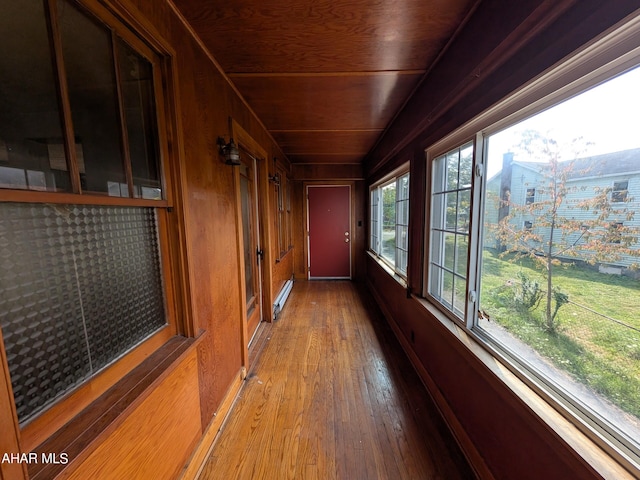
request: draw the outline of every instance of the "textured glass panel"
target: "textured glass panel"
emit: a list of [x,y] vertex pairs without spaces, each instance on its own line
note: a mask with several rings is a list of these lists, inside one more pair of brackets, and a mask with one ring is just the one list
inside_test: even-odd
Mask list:
[[165,324],[155,212],[149,208],[74,206],[1,203],[0,209],[0,318],[19,420],[23,422],[49,405],[56,399],[123,354]]
[[64,218],[52,207],[39,205],[4,204],[0,204],[0,324],[2,328],[18,417],[22,420],[89,376],[91,371],[83,322],[81,304],[75,276],[73,253],[69,246],[70,233]]
[[83,190],[94,192],[100,192],[114,196],[128,196],[122,153],[121,131],[114,60],[111,35],[107,28],[76,8],[71,2],[64,0],[58,3],[60,29],[74,130],[78,150],[82,151],[83,163],[79,166]]
[[156,113],[154,99],[153,76],[152,64],[119,39],[117,51],[120,84],[122,95],[128,140],[128,146],[134,183],[136,195],[145,198],[158,199],[162,198],[161,190]]
[[13,188],[37,190],[69,190],[70,184],[62,141],[62,129],[54,76],[52,56],[43,6],[45,2],[27,1],[2,1],[0,5],[0,162],[0,188]]
[[161,280],[159,248],[156,230],[155,210],[150,208],[75,206],[69,208],[68,216],[69,228],[74,232],[73,241],[78,280],[86,323],[92,362],[94,371],[105,366],[165,324],[164,305]]

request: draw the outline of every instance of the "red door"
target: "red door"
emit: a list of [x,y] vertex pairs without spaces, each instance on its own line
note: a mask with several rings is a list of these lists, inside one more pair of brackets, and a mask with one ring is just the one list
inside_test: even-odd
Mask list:
[[309,278],[351,278],[350,186],[307,186],[308,210],[308,219],[309,273]]

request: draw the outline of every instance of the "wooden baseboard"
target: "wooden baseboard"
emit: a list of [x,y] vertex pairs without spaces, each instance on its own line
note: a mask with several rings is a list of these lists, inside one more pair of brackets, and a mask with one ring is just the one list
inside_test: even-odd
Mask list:
[[494,480],[494,477],[480,454],[462,426],[440,390],[410,345],[399,326],[372,283],[367,279],[366,283],[369,291],[374,298],[408,358],[427,390],[440,414],[470,465],[479,479],[488,480]]
[[235,401],[243,384],[243,371],[240,370],[224,398],[218,410],[211,421],[200,442],[194,451],[188,463],[180,476],[180,480],[193,480],[197,479],[211,451],[224,422],[231,411]]

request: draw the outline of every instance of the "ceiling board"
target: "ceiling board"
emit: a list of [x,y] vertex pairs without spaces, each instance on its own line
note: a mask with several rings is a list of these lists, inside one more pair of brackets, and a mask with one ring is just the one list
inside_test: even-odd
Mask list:
[[283,150],[290,155],[295,155],[330,154],[338,150],[346,154],[356,154],[365,155],[371,148],[383,130],[366,130],[362,131],[276,131],[271,133]]
[[443,47],[468,10],[471,2],[467,0],[273,0],[266,2],[259,0],[206,1],[202,0],[176,0],[175,2],[227,73],[250,72],[317,72],[403,70],[424,69]]
[[288,157],[294,163],[360,163],[438,57],[478,0],[269,0],[173,0],[189,24]]
[[293,154],[287,155],[290,161],[295,164],[361,164],[362,162],[363,155],[359,154],[344,154],[341,153],[337,154]]
[[383,129],[392,118],[419,80],[421,75],[382,74],[358,75],[271,76],[261,77],[229,76],[269,130],[340,130]]

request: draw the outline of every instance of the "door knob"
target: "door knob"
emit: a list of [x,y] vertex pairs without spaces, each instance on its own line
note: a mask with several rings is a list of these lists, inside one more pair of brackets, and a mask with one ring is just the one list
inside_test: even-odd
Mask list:
[[345,238],[345,243],[348,243],[349,242],[349,238]]

